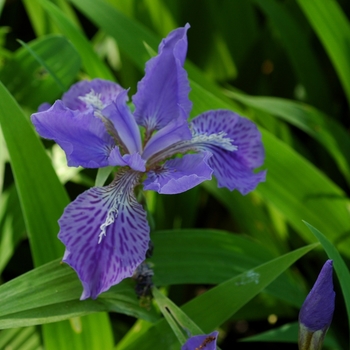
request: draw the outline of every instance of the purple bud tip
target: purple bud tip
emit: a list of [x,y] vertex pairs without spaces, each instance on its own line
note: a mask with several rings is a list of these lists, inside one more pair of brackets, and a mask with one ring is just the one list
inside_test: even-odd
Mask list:
[[188,339],[181,349],[184,350],[216,350],[216,342],[218,334],[218,333],[219,332],[215,331],[210,334],[204,335],[200,335],[194,336]]
[[302,305],[299,315],[299,323],[306,327],[308,329],[313,332],[320,330],[326,331],[329,327],[331,323],[333,315],[335,302],[335,293],[333,289],[332,273],[333,271],[333,260],[327,260],[319,274],[319,275],[313,287]]

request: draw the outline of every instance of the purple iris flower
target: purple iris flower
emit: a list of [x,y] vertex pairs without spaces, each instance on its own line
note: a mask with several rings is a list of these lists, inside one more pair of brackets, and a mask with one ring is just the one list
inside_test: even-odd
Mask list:
[[80,195],[68,205],[59,221],[60,229],[58,236],[67,248],[62,261],[68,263],[77,273],[84,287],[81,299],[94,298],[125,278],[132,276],[138,265],[144,260],[149,242],[149,227],[144,209],[137,201],[134,194],[134,187],[143,183],[143,190],[153,190],[163,194],[174,194],[186,191],[215,175],[219,186],[239,190],[243,195],[254,190],[258,183],[265,180],[266,171],[255,173],[254,169],[263,165],[264,151],[260,133],[254,123],[228,110],[217,110],[204,113],[187,124],[192,105],[188,97],[190,89],[186,71],[183,67],[187,50],[187,26],[174,30],[160,43],[158,55],[148,61],[144,78],[138,83],[138,89],[132,100],[135,107],[133,114],[128,107],[127,91],[115,83],[99,79],[78,82],[50,107],[46,105],[39,107],[39,112],[32,115],[32,121],[40,136],[56,141],[66,153],[68,165],[95,168],[110,166],[119,166],[114,179],[107,187],[93,187]]
[[216,350],[216,342],[218,334],[218,333],[219,332],[215,331],[210,334],[206,335],[200,335],[194,336],[188,339],[184,345],[182,346],[181,350]]
[[316,281],[313,287],[302,305],[299,315],[299,350],[318,350],[322,348],[323,340],[326,333],[331,323],[333,316],[335,304],[335,293],[333,289],[333,282],[332,278],[333,270],[333,261],[328,259],[322,268]]

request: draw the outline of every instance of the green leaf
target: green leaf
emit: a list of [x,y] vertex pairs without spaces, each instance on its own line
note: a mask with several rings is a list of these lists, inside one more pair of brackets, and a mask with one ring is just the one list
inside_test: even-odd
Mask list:
[[[177,26],[175,20],[171,11],[167,6],[166,2],[162,0],[144,0],[145,8],[142,9],[143,12],[148,11],[151,21],[152,25],[157,28],[157,32],[161,33],[161,35],[166,36],[171,30]],[[114,6],[118,6],[120,3],[116,2]]]
[[132,21],[113,7],[105,2],[100,0],[70,0],[70,2],[74,4],[80,10],[95,24],[101,29],[116,39],[118,44],[123,50],[138,66],[143,72],[144,66],[144,62],[150,58],[148,52],[145,48],[144,43],[145,43],[155,50],[158,46],[159,42],[158,38],[140,24]]
[[[209,332],[216,328],[234,314],[239,309],[248,302],[274,280],[291,265],[301,257],[314,248],[319,244],[312,244],[296,250],[258,266],[224,282],[192,300],[186,304],[181,308],[204,332]],[[178,348],[178,344],[170,328],[165,320],[160,320],[132,343],[117,350],[148,349],[152,349],[156,348],[161,344],[163,349],[174,349]]]
[[[268,250],[255,241],[247,237],[216,230],[194,230],[185,229],[181,230],[161,231],[152,233],[151,238],[156,248],[150,261],[154,266],[154,280],[158,285],[191,284],[215,284],[220,283],[257,265],[270,260],[274,257]],[[306,296],[305,292],[301,287],[299,281],[290,276],[283,275],[275,282],[268,287],[266,291],[292,305],[299,307]]]
[[28,327],[26,328],[12,329],[0,331],[0,349],[19,350],[37,350],[42,349],[42,346],[40,337],[40,333],[36,327]]
[[311,225],[305,221],[304,222],[305,224],[315,236],[319,241],[321,243],[329,258],[333,260],[333,265],[338,277],[339,282],[341,287],[343,296],[345,301],[349,325],[350,323],[350,273],[343,259],[335,247],[321,232]]
[[[60,264],[60,260],[55,260],[10,281],[0,287],[0,297],[3,302],[3,306],[0,311],[0,329],[29,326],[32,325],[49,323],[85,315],[96,312],[107,311],[111,311],[123,313],[131,316],[139,317],[152,321],[158,318],[153,311],[151,312],[141,307],[133,289],[134,283],[130,280],[126,280],[115,286],[95,300],[90,299],[82,301],[79,300],[82,290],[82,286],[75,273],[68,265]],[[96,328],[100,333],[105,323],[108,327],[108,321],[104,322],[100,321],[100,327],[97,327],[97,321],[101,319],[101,315],[96,317],[95,325],[91,328]],[[95,336],[94,332],[91,332],[91,339]],[[90,323],[93,324],[91,318]]]
[[[0,287],[0,298],[4,304],[0,311],[0,327],[4,328],[11,327],[25,326],[55,321],[83,315],[87,313],[106,310],[120,312],[153,321],[156,315],[140,307],[133,290],[132,281],[126,280],[104,293],[95,301],[91,300],[79,301],[82,290],[81,284],[73,270],[65,264],[61,264],[56,260],[33,270],[5,284]],[[193,283],[213,284],[222,282],[271,259],[272,255],[268,251],[252,240],[241,236],[218,231],[190,230],[155,231],[152,235],[152,240],[156,247],[154,255],[151,260],[155,272],[154,281],[158,285]],[[289,274],[278,277],[265,291],[299,308],[306,294]]]
[[[80,68],[80,58],[72,44],[65,38],[61,36],[54,35],[37,39],[28,44],[28,47],[44,62],[49,71],[53,73],[61,84],[60,88],[55,80],[28,51],[25,47],[18,49],[9,63],[4,66],[0,73],[0,80],[14,96],[18,103],[28,106],[35,110],[42,102],[51,102],[63,94],[61,89],[68,89],[74,80]],[[13,79],[18,75],[21,79]]]
[[173,331],[180,344],[184,344],[186,341],[186,337],[183,330],[188,329],[192,333],[203,334],[199,327],[194,324],[182,310],[177,307],[174,303],[165,296],[154,286],[152,289],[152,294],[164,317]]
[[[32,127],[13,98],[2,84],[0,84],[0,123],[7,146],[11,161],[11,165],[15,180],[27,229],[34,261],[37,266],[63,255],[63,246],[58,240],[56,236],[58,232],[57,220],[61,216],[63,209],[69,202],[68,196],[59,181],[52,167],[49,159],[40,141],[36,135]],[[48,193],[50,199],[48,202]]]
[[[169,299],[158,290],[157,288],[153,287],[152,290],[153,296],[162,313],[181,345],[183,345],[186,341],[189,336],[204,334],[204,333],[186,314]],[[216,349],[220,350],[218,346]]]
[[[72,318],[68,321],[49,324],[45,324],[43,327],[44,349],[55,349],[59,350],[63,349],[82,350],[93,350],[101,348],[101,349],[112,350],[114,345],[113,335],[108,313],[98,313],[84,316]],[[61,309],[69,308],[70,303],[61,305]],[[40,315],[46,315],[42,310]]]
[[95,182],[95,186],[97,186],[102,187],[105,183],[108,178],[112,172],[113,168],[112,166],[108,166],[108,167],[99,168],[96,177]]
[[21,210],[17,192],[15,186],[11,186],[1,194],[0,201],[0,275],[14,252],[16,247],[22,238],[25,237],[25,226]]
[[298,0],[298,3],[322,43],[332,62],[344,89],[349,103],[350,101],[350,82],[349,78],[350,74],[350,53],[349,49],[350,45],[350,26],[347,18],[343,12],[340,6],[335,0],[321,1],[310,1]]
[[36,52],[31,49],[30,46],[25,43],[21,40],[18,40],[21,45],[26,49],[41,66],[44,67],[48,74],[49,73],[51,75],[57,85],[61,90],[62,94],[63,93],[65,92],[65,88],[64,86],[56,75],[54,71],[52,71],[48,65],[41,59],[41,57],[36,54]]
[[[270,342],[293,343],[297,343],[298,337],[299,324],[296,322],[294,323],[289,323],[275,329],[245,338],[240,341],[244,342]],[[341,349],[341,346],[338,344],[336,336],[335,336],[329,331],[326,335],[324,342],[324,344],[327,348],[334,349]]]
[[0,0],[0,16],[1,14],[3,9],[4,3],[5,5],[5,0]]
[[79,53],[81,58],[84,69],[91,78],[99,78],[114,81],[115,77],[108,67],[102,62],[94,51],[89,41],[81,31],[59,8],[49,1],[43,0],[37,0],[53,20],[58,27],[62,34],[64,34],[71,42]]
[[298,322],[286,324],[278,328],[248,337],[241,340],[243,342],[276,342],[297,343],[298,337],[298,332],[299,326]]
[[[37,36],[42,36],[53,32],[57,32],[56,28],[54,28],[46,16],[44,11],[40,5],[37,1],[29,0],[23,0],[25,8],[34,30]],[[79,23],[77,16],[67,1],[63,0],[51,0],[57,4],[60,8],[72,22],[78,25]]]
[[328,98],[329,94],[327,87],[326,81],[317,56],[313,52],[307,36],[297,18],[294,18],[292,14],[285,5],[273,0],[257,1],[253,2],[266,14],[267,18],[278,32],[278,38],[285,49],[289,59],[290,60],[297,75],[299,81],[306,90],[306,101],[320,107],[328,107],[330,103]]

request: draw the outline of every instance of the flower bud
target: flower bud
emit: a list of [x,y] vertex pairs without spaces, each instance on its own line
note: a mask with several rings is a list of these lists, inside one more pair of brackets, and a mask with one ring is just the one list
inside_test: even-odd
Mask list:
[[333,289],[332,270],[333,260],[327,260],[319,274],[319,275],[313,287],[302,305],[299,315],[299,350],[318,350],[322,348],[323,340],[332,320],[334,310],[335,298],[335,293]]

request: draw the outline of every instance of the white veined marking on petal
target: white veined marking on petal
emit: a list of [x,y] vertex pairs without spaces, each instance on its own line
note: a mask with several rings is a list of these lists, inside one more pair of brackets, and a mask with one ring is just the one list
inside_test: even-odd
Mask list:
[[80,96],[79,99],[98,110],[102,110],[104,107],[103,103],[101,99],[101,94],[96,93],[92,88],[91,91],[83,96]]
[[148,165],[152,165],[172,156],[177,153],[181,153],[184,154],[191,150],[200,150],[209,146],[215,146],[219,147],[228,151],[234,151],[238,150],[238,146],[232,144],[234,140],[226,136],[228,135],[223,131],[215,133],[209,135],[205,133],[198,134],[192,129],[192,139],[178,142],[159,152],[151,156],[148,160]]
[[123,146],[123,147],[125,151],[126,147],[123,143],[118,134],[112,122],[107,118],[101,112],[104,108],[105,107],[101,99],[101,94],[96,93],[92,88],[91,91],[83,96],[81,96],[78,98],[90,106],[92,106],[94,110],[94,115],[98,118],[104,123],[108,133],[113,137],[116,143]]
[[221,131],[222,132],[216,133],[210,134],[210,135],[203,133],[204,134],[199,134],[193,133],[193,137],[192,138],[189,142],[192,144],[199,143],[209,143],[213,145],[216,145],[229,151],[234,151],[238,149],[238,147],[232,144],[234,139],[230,139],[225,132]]
[[124,184],[118,189],[118,193],[111,208],[108,211],[107,216],[104,222],[100,227],[101,231],[99,235],[98,245],[99,244],[100,244],[102,240],[103,237],[106,236],[106,231],[107,227],[113,223],[115,223],[114,222],[118,215],[118,207],[121,202],[122,194],[125,188]]
[[118,209],[113,207],[114,208],[109,209],[105,222],[100,226],[101,231],[99,235],[98,245],[99,244],[100,244],[102,240],[103,236],[106,236],[106,228],[114,222],[118,214]]

